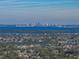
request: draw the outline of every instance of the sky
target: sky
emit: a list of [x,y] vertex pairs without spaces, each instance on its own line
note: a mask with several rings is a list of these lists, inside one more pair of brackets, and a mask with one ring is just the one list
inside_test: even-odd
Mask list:
[[0,24],[21,24],[34,23],[38,23],[38,22],[42,23],[46,23],[59,24],[79,24],[79,0],[0,0]]

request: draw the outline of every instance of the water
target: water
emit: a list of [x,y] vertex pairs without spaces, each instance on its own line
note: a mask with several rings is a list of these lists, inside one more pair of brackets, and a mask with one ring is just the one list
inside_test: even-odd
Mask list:
[[10,27],[12,26],[8,27],[4,26],[6,27],[0,27],[0,32],[23,32],[30,31],[28,32],[33,31],[60,31],[67,32],[78,33],[79,31],[79,27],[73,28],[75,27],[69,28],[65,27],[67,28],[64,27],[60,27],[52,26],[44,27],[46,26],[41,27],[43,26],[30,27],[16,27],[14,26]]

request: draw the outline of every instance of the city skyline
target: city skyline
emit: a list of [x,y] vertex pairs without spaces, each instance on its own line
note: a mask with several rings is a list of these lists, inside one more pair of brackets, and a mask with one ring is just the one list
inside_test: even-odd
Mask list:
[[19,24],[34,23],[38,23],[38,22],[42,23],[57,24],[79,24],[79,1],[77,0],[0,0],[0,24]]

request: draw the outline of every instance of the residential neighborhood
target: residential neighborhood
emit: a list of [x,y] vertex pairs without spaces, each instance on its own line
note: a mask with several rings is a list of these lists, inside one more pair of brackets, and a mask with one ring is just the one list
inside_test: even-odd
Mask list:
[[36,33],[38,34],[32,33],[33,34],[27,33],[22,34],[24,33],[14,33],[0,34],[0,59],[23,59],[21,58],[26,59],[79,59],[79,33],[53,33],[47,32],[49,33]]

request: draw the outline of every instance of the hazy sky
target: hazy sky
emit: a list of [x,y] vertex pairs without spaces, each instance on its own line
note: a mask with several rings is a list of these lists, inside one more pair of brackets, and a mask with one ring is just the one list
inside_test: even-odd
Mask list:
[[38,22],[42,23],[46,23],[61,24],[79,24],[79,0],[0,0],[0,23],[12,24],[21,23],[21,24],[24,23],[34,23]]

